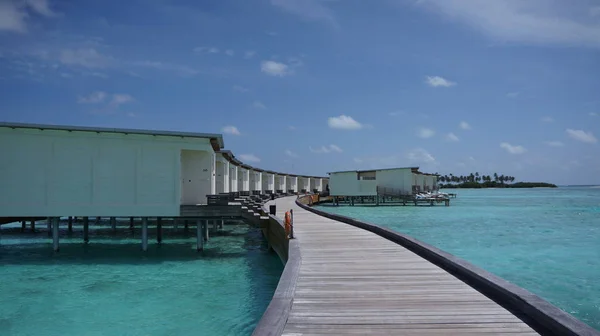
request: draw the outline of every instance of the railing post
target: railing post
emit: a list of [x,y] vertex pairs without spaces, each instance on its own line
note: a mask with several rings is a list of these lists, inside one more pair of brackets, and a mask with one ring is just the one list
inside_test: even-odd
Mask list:
[[290,239],[293,239],[294,237],[294,224],[293,209],[290,209],[290,218],[291,216],[290,225]]

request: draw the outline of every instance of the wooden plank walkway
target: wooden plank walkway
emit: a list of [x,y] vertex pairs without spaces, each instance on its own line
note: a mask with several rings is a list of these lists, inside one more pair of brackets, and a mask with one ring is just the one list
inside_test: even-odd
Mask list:
[[287,336],[312,335],[484,335],[502,334],[519,335],[538,335],[535,331],[508,311],[450,274],[401,246],[370,232],[308,212],[295,205],[295,196],[278,199],[267,204],[277,203],[277,217],[283,218],[285,211],[294,209],[294,232],[299,243],[302,259],[291,311],[283,333]]

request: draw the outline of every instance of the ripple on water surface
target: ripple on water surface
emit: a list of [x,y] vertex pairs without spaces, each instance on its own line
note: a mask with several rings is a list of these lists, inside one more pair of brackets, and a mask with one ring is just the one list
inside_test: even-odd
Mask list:
[[553,189],[513,189],[455,190],[459,197],[451,200],[451,206],[417,207],[411,206],[401,207],[321,206],[326,211],[360,219],[405,233],[464,259],[528,290],[542,297],[595,328],[600,330],[600,189],[587,187],[570,187]]
[[36,239],[29,234],[4,234],[0,245],[0,261],[3,284],[0,288],[0,336],[41,335],[250,335],[269,303],[284,267],[275,254],[267,251],[260,232],[243,224],[226,226],[223,234],[212,237],[204,252],[195,252],[195,240],[192,236],[184,237],[180,229],[178,238],[165,236],[162,246],[151,244],[147,253],[141,253],[139,245],[139,231],[130,237],[121,228],[117,237],[109,237],[107,232],[92,231],[90,246],[83,245],[77,232],[69,239],[63,231],[60,254],[53,254],[46,233],[38,233]]

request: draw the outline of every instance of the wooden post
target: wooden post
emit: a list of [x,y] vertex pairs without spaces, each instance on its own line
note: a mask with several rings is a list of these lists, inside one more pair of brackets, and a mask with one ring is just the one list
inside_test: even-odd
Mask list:
[[73,217],[69,216],[68,219],[68,232],[71,233],[72,233],[73,229]]
[[157,220],[157,243],[159,243],[159,245],[162,241],[162,218],[158,217]]
[[208,220],[206,220],[203,222],[204,228],[204,241],[208,242],[209,240],[209,231]]
[[143,217],[142,220],[142,249],[144,252],[147,251],[148,241],[148,219],[147,217]]
[[52,235],[52,223],[53,219],[52,217],[48,217],[47,220],[47,226],[48,236],[51,237]]
[[58,217],[54,217],[52,221],[53,223],[52,228],[53,246],[53,250],[56,252],[60,251],[59,250],[59,224],[60,218]]
[[352,195],[351,200],[351,206],[354,206],[354,198]]
[[89,218],[87,217],[83,217],[83,239],[85,244],[89,243]]
[[223,230],[224,228],[224,224],[225,220],[221,220],[220,225],[220,229]]
[[132,217],[130,217],[129,225],[129,229],[133,231],[134,229],[134,218]]
[[217,220],[213,220],[213,231],[216,232],[218,228],[218,224]]
[[34,232],[35,232],[35,220],[31,220],[30,225],[31,231]]
[[177,231],[178,229],[178,223],[179,221],[176,217],[175,219],[174,217],[173,222],[174,231]]
[[450,206],[450,201],[451,200],[447,199],[445,201],[445,206]]
[[101,217],[97,216],[99,217],[96,217],[95,225],[96,223],[96,225],[99,224],[99,223],[101,219]]
[[[189,228],[188,220],[184,220],[184,230],[187,232]],[[198,220],[197,223],[199,223]]]
[[26,228],[26,221],[21,221],[21,232],[24,232]]
[[[204,238],[202,237],[203,233],[202,227],[203,225],[202,221],[199,219],[196,220],[197,236],[197,251],[202,251],[203,249]],[[187,219],[186,221],[186,228],[187,226]]]
[[117,227],[116,226],[116,218],[114,217],[110,217],[111,229],[112,227],[113,232],[116,231]]
[[376,205],[379,206],[380,204],[380,202],[379,195],[374,196],[376,197]]

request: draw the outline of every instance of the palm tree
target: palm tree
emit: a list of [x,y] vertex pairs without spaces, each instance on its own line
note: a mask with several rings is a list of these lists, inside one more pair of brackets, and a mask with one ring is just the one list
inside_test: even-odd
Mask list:
[[513,176],[510,177],[510,182],[513,183],[515,179],[515,177]]
[[494,181],[497,182],[498,182],[498,174],[496,173],[493,174],[494,178]]

